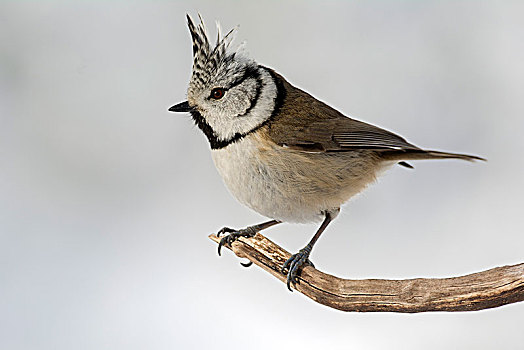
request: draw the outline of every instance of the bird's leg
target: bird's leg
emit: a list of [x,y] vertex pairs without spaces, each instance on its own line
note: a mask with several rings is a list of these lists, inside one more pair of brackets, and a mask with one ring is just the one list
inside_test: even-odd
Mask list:
[[282,273],[286,274],[287,269],[287,286],[290,291],[292,291],[291,286],[291,282],[295,288],[295,286],[299,281],[298,275],[299,276],[303,267],[309,265],[314,266],[309,259],[309,256],[314,245],[322,233],[326,228],[332,220],[332,215],[328,212],[325,213],[325,218],[323,222],[310,242],[302,249],[297,253],[292,255],[284,264],[282,268]]
[[[231,245],[234,241],[240,237],[245,237],[247,238],[255,236],[257,232],[270,227],[277,224],[282,222],[277,220],[272,220],[263,223],[247,227],[247,228],[237,230],[225,227],[218,231],[217,236],[218,237],[223,234],[229,233],[222,238],[219,243],[218,248],[218,255],[221,256],[221,249],[224,244]],[[241,265],[246,266],[245,263]],[[248,266],[252,264],[248,264]]]

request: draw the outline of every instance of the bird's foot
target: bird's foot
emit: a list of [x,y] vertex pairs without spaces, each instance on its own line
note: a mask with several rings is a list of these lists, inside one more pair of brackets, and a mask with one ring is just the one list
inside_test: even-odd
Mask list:
[[[252,226],[246,228],[238,230],[233,229],[225,227],[218,231],[217,236],[219,238],[222,234],[229,233],[222,238],[219,243],[218,248],[218,255],[221,256],[221,249],[223,245],[227,245],[231,246],[232,243],[240,237],[244,237],[248,238],[252,237],[256,235],[257,231],[256,227]],[[250,263],[246,264],[241,264],[247,267],[251,265]]]
[[287,288],[292,292],[291,285],[292,283],[294,288],[298,282],[299,284],[299,276],[301,272],[304,267],[309,265],[314,267],[313,263],[309,260],[309,256],[311,251],[311,247],[306,246],[297,253],[292,255],[284,264],[282,268],[282,273],[285,274],[287,269]]

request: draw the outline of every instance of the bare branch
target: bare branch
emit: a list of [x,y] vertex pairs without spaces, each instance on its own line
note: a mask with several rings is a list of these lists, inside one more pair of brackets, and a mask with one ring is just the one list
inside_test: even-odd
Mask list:
[[[378,279],[356,280],[343,279],[321,272],[310,266],[304,268],[300,277],[300,283],[296,285],[297,290],[313,300],[326,306],[345,311],[374,312],[394,312],[411,313],[431,311],[471,311],[496,307],[524,300],[524,263],[516,265],[500,267],[460,277],[444,278],[421,278],[401,280],[382,280]],[[290,253],[258,233],[254,238],[241,238],[228,247],[239,257],[248,259],[285,283],[286,277],[280,272],[284,262],[290,257]],[[218,243],[220,239],[215,234],[208,236],[214,241]]]

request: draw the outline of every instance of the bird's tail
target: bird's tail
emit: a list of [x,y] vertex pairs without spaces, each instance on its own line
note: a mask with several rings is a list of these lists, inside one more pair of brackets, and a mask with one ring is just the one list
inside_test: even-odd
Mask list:
[[415,149],[417,150],[407,150],[389,151],[382,153],[382,159],[386,160],[397,161],[415,160],[436,159],[459,159],[469,161],[487,161],[484,158],[472,155],[460,154],[429,150]]

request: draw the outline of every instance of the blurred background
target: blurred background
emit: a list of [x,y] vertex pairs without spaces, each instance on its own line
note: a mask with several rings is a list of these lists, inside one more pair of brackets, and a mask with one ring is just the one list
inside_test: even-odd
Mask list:
[[[240,204],[227,192],[212,162],[207,141],[187,115],[169,114],[167,107],[184,100],[192,63],[190,38],[184,16],[201,12],[214,38],[217,19],[225,30],[240,24],[236,43],[247,40],[247,49],[257,61],[277,70],[291,82],[345,113],[400,134],[421,147],[482,155],[490,160],[486,163],[451,161],[414,162],[415,171],[396,166],[359,197],[347,204],[313,251],[312,258],[318,269],[345,278],[401,278],[454,276],[524,261],[523,165],[524,3],[520,1],[222,1],[2,2],[0,8],[0,339],[1,349],[238,349],[242,348],[363,349],[518,349],[524,341],[524,303],[478,312],[405,315],[344,313],[321,306],[297,293],[289,293],[284,285],[258,268],[242,269],[237,258],[227,250],[220,259],[207,235],[225,226],[240,228],[266,220]],[[293,253],[303,247],[315,233],[316,225],[284,225],[267,230],[264,234]]]

